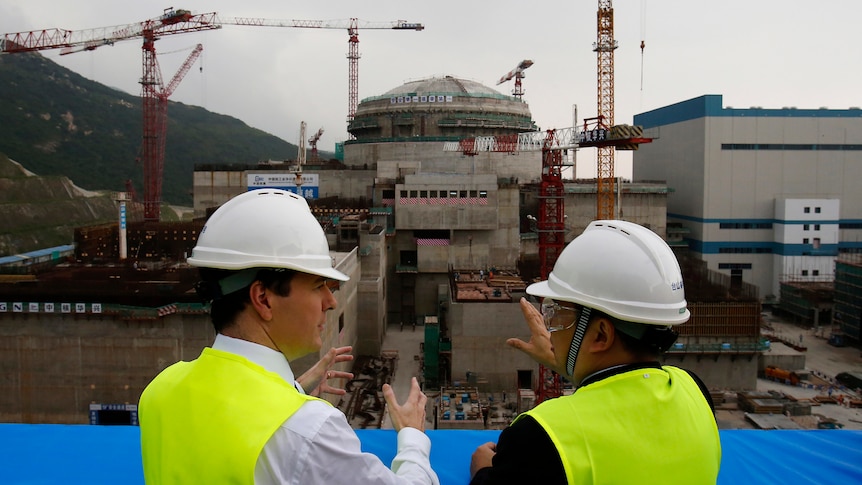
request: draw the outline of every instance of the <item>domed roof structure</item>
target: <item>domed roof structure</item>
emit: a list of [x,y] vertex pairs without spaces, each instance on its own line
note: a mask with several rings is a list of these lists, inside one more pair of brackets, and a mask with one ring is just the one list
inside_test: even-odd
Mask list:
[[472,94],[487,95],[501,95],[498,91],[474,81],[460,79],[450,76],[443,77],[434,77],[420,80],[410,81],[383,94],[382,96],[393,96],[417,93],[460,92],[468,95]]
[[360,143],[396,141],[443,141],[458,140],[465,137],[509,134],[537,130],[527,103],[516,97],[504,95],[478,82],[447,76],[411,81],[390,90],[378,96],[364,99],[359,103],[354,118],[347,129]]

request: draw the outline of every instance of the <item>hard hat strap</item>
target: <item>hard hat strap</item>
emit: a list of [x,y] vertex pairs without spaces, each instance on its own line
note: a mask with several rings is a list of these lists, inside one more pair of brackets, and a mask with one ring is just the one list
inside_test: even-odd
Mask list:
[[578,321],[573,338],[572,339],[568,353],[566,365],[567,376],[573,376],[576,359],[589,322],[592,310],[591,308],[582,306],[579,315]]
[[247,268],[218,281],[222,296],[231,294],[248,286],[255,281],[260,268]]

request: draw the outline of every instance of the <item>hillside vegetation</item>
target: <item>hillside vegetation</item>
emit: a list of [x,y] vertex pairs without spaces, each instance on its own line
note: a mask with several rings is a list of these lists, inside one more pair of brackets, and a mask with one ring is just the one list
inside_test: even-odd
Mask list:
[[29,173],[22,167],[0,154],[0,257],[55,246],[72,243],[75,227],[109,222],[117,219],[117,209],[111,194],[88,193],[75,186],[66,176],[39,177]]
[[[142,110],[139,98],[89,80],[36,53],[0,55],[0,152],[41,176],[66,176],[78,186],[90,190],[125,190],[125,181],[131,178],[138,194],[142,194],[142,166],[136,160],[140,151],[142,132]],[[168,123],[162,201],[177,205],[192,206],[192,175],[194,164],[253,163],[270,159],[280,160],[296,158],[296,146],[248,125],[237,119],[180,103],[169,102]],[[35,199],[41,194],[33,193]]]

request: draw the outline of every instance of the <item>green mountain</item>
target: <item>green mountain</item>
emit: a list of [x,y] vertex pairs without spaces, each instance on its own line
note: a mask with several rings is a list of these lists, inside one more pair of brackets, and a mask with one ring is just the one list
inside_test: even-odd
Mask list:
[[0,229],[0,257],[50,247],[73,243],[74,228],[116,221],[118,217],[118,210],[111,193],[87,192],[74,185],[66,176],[36,176],[0,153]]
[[[137,158],[140,152],[142,133],[142,111],[140,98],[89,80],[36,53],[0,55],[0,152],[40,176],[67,176],[78,186],[90,190],[125,190],[125,181],[131,178],[138,194],[143,194],[143,168]],[[212,113],[202,108],[169,101],[167,136],[162,199],[171,204],[191,206],[193,168],[195,164],[255,163],[270,159],[280,160],[296,158],[297,147],[229,116]]]

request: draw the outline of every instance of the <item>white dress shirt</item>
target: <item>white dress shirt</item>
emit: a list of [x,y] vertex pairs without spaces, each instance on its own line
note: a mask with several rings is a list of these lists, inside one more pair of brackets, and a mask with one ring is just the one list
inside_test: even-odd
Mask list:
[[[375,455],[362,452],[360,441],[340,410],[323,402],[311,401],[306,403],[281,425],[264,446],[255,467],[255,483],[259,485],[293,484],[297,485],[320,484],[439,484],[439,479],[430,466],[430,440],[425,433],[414,428],[405,427],[397,433],[397,453],[389,469]],[[304,392],[295,380],[294,374],[283,354],[258,344],[217,334],[212,348],[241,356],[280,376]]]

